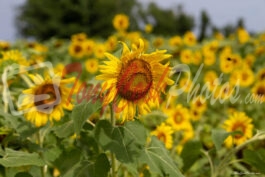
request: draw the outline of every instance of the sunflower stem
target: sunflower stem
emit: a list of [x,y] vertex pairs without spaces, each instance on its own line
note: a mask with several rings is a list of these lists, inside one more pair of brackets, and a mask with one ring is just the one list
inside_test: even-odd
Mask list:
[[[116,170],[115,172],[116,166],[116,162],[115,155],[112,151],[111,153],[111,157],[112,167],[112,177],[116,177]],[[108,105],[110,106],[111,122],[112,126],[114,127],[116,123],[115,117],[114,113],[115,114],[113,109],[113,105],[112,104]]]
[[209,162],[211,171],[211,176],[213,177],[214,175],[214,167],[213,162],[210,156],[208,151],[206,151],[202,150],[202,152],[207,158]]
[[219,164],[216,169],[216,170],[212,176],[213,177],[217,177],[220,172],[223,171],[224,168],[230,164],[230,162],[229,162],[232,156],[240,150],[249,144],[254,142],[256,141],[260,141],[265,139],[265,131],[258,131],[252,138],[237,146],[233,149],[228,152],[223,159]]
[[[42,154],[43,144],[43,137],[41,135],[40,129],[37,134],[38,142],[41,149],[41,152],[39,153],[41,158],[43,158],[43,152]],[[42,166],[44,167],[40,167],[41,169],[41,175],[42,177],[46,177],[47,165]]]

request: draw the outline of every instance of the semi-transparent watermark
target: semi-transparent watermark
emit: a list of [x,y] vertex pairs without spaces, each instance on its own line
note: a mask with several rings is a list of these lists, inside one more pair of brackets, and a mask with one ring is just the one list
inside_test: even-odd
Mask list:
[[[238,102],[241,104],[262,104],[264,95],[256,95],[250,92],[243,98],[241,98],[239,85],[241,80],[237,80],[236,84],[231,85],[229,82],[222,83],[223,79],[223,74],[222,74],[212,82],[213,88],[209,91],[209,82],[205,82],[204,84],[199,83],[198,80],[202,72],[204,65],[201,65],[192,79],[191,75],[191,71],[189,66],[185,64],[179,64],[171,68],[167,67],[161,76],[158,83],[152,87],[156,89],[156,95],[150,94],[144,101],[147,103],[158,97],[160,92],[164,89],[165,85],[164,81],[168,76],[178,76],[175,80],[175,84],[171,86],[168,91],[168,97],[167,104],[168,106],[172,97],[181,95],[189,87],[188,91],[186,94],[187,98],[187,102],[194,100],[194,98],[199,96],[204,99],[199,100],[203,103],[208,100],[211,105],[215,104],[218,100],[222,105],[226,101],[230,101],[232,104]],[[58,77],[54,74],[52,62],[45,62],[30,66],[25,66],[14,64],[5,68],[3,75],[2,73],[3,91],[3,102],[8,105],[12,115],[20,115],[35,109],[29,108],[21,110],[14,108],[17,106],[21,106],[22,101],[25,97],[32,98],[35,102],[42,103],[46,103],[45,100],[49,100],[50,94],[30,95],[22,92],[18,97],[15,104],[9,88],[8,80],[25,73],[31,72],[31,71],[45,68],[54,82],[54,91],[56,99],[53,104],[33,104],[33,107],[37,105],[38,111],[43,111],[43,113],[51,113],[54,107],[59,104],[61,99],[58,85]],[[61,76],[63,78],[68,75],[77,74],[73,85],[68,96],[67,96],[69,104],[73,98],[74,90],[77,90],[76,97],[76,102],[80,103],[84,101],[95,101],[100,99],[102,102],[110,92],[103,93],[104,88],[108,88],[108,85],[102,85],[99,83],[95,85],[84,82],[80,84],[80,78],[83,72],[81,63],[75,62],[77,63],[71,63],[65,66]],[[120,105],[120,107],[114,103],[113,105],[116,112],[120,112],[128,105]],[[185,75],[187,82],[180,87],[178,84],[183,75]],[[114,98],[114,102],[118,99],[118,95]],[[192,81],[192,85],[189,85],[188,81]],[[221,94],[220,90],[225,91]]]

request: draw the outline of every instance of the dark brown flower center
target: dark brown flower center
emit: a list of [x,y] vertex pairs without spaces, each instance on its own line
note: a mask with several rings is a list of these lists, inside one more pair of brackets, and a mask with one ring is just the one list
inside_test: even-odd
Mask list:
[[157,137],[160,141],[165,142],[166,142],[166,135],[165,134],[161,132],[161,133],[158,134]]
[[237,123],[233,126],[232,130],[235,131],[239,132],[236,134],[235,135],[234,137],[237,138],[237,139],[242,137],[245,132],[246,127],[241,123]]
[[174,115],[173,119],[175,123],[179,124],[180,123],[183,121],[183,115],[181,113],[177,112],[174,114]]
[[259,87],[257,90],[257,95],[260,96],[260,97],[265,95],[265,87]]
[[117,82],[116,86],[118,91],[118,94],[123,98],[130,101],[136,101],[142,98],[147,94],[150,89],[152,85],[152,76],[150,64],[145,61],[140,59],[133,59],[126,64],[122,66]]
[[40,87],[35,91],[34,98],[34,104],[37,108],[40,111],[44,112],[49,111],[54,108],[54,107],[60,103],[61,99],[61,92],[60,87],[54,84],[46,84]]
[[82,47],[79,45],[75,45],[74,48],[75,53],[78,53],[82,51]]

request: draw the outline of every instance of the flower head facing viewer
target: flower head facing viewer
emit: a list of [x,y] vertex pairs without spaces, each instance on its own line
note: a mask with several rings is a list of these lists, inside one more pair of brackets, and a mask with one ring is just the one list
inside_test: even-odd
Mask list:
[[120,59],[108,53],[105,54],[109,61],[104,61],[105,65],[100,66],[100,70],[102,74],[98,75],[97,79],[104,81],[102,85],[102,92],[108,91],[107,92],[104,98],[104,105],[114,102],[118,108],[122,108],[121,119],[122,123],[126,120],[132,120],[137,110],[138,114],[143,114],[150,111],[149,107],[151,103],[158,103],[160,92],[163,91],[165,85],[173,84],[173,81],[168,78],[169,70],[168,64],[164,65],[159,62],[163,61],[171,57],[171,55],[165,54],[166,50],[159,50],[146,55],[144,52],[144,43],[141,38],[138,45],[132,44],[132,50],[130,50],[124,42],[122,55]]
[[235,112],[224,122],[223,127],[227,132],[237,132],[234,136],[230,135],[225,141],[225,145],[228,147],[232,147],[234,145],[232,144],[239,145],[243,143],[247,140],[252,137],[252,132],[254,127],[252,123],[252,119],[247,116],[244,112]]
[[65,79],[61,80],[60,76],[56,75],[52,78],[48,75],[44,78],[38,74],[34,75],[29,74],[30,79],[34,82],[34,85],[30,88],[23,91],[24,96],[20,105],[19,109],[24,111],[24,115],[26,119],[34,124],[38,127],[45,125],[48,121],[52,122],[54,121],[59,121],[64,115],[63,108],[68,110],[72,110],[73,106],[70,102],[69,104],[67,98],[71,89],[65,85],[73,82],[75,78]]

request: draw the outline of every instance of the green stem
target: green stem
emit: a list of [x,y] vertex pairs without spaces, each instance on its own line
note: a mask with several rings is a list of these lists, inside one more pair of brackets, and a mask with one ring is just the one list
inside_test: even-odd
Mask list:
[[226,166],[230,164],[229,162],[232,156],[247,145],[253,142],[260,140],[264,140],[265,138],[265,132],[263,131],[257,133],[255,133],[257,134],[250,139],[239,145],[227,153],[221,162],[220,162],[215,171],[213,177],[217,177],[220,171],[222,171]]
[[[43,148],[43,138],[42,138],[40,130],[39,130],[37,134],[38,142],[41,149],[42,150]],[[46,176],[47,166],[47,165],[42,166],[44,167],[40,167],[41,169],[41,173],[42,177],[45,177]],[[43,158],[43,154],[42,151],[39,153],[41,157],[42,158]]]
[[211,171],[211,176],[214,177],[214,168],[213,163],[211,157],[210,157],[208,152],[207,151],[203,151],[202,149],[202,152],[207,158],[209,162]]
[[[116,171],[115,173],[116,166],[116,162],[115,155],[112,151],[111,153],[111,157],[112,167],[112,177],[116,177]],[[114,127],[116,123],[113,107],[111,103],[110,105],[110,109],[111,119],[111,123],[113,127]]]

